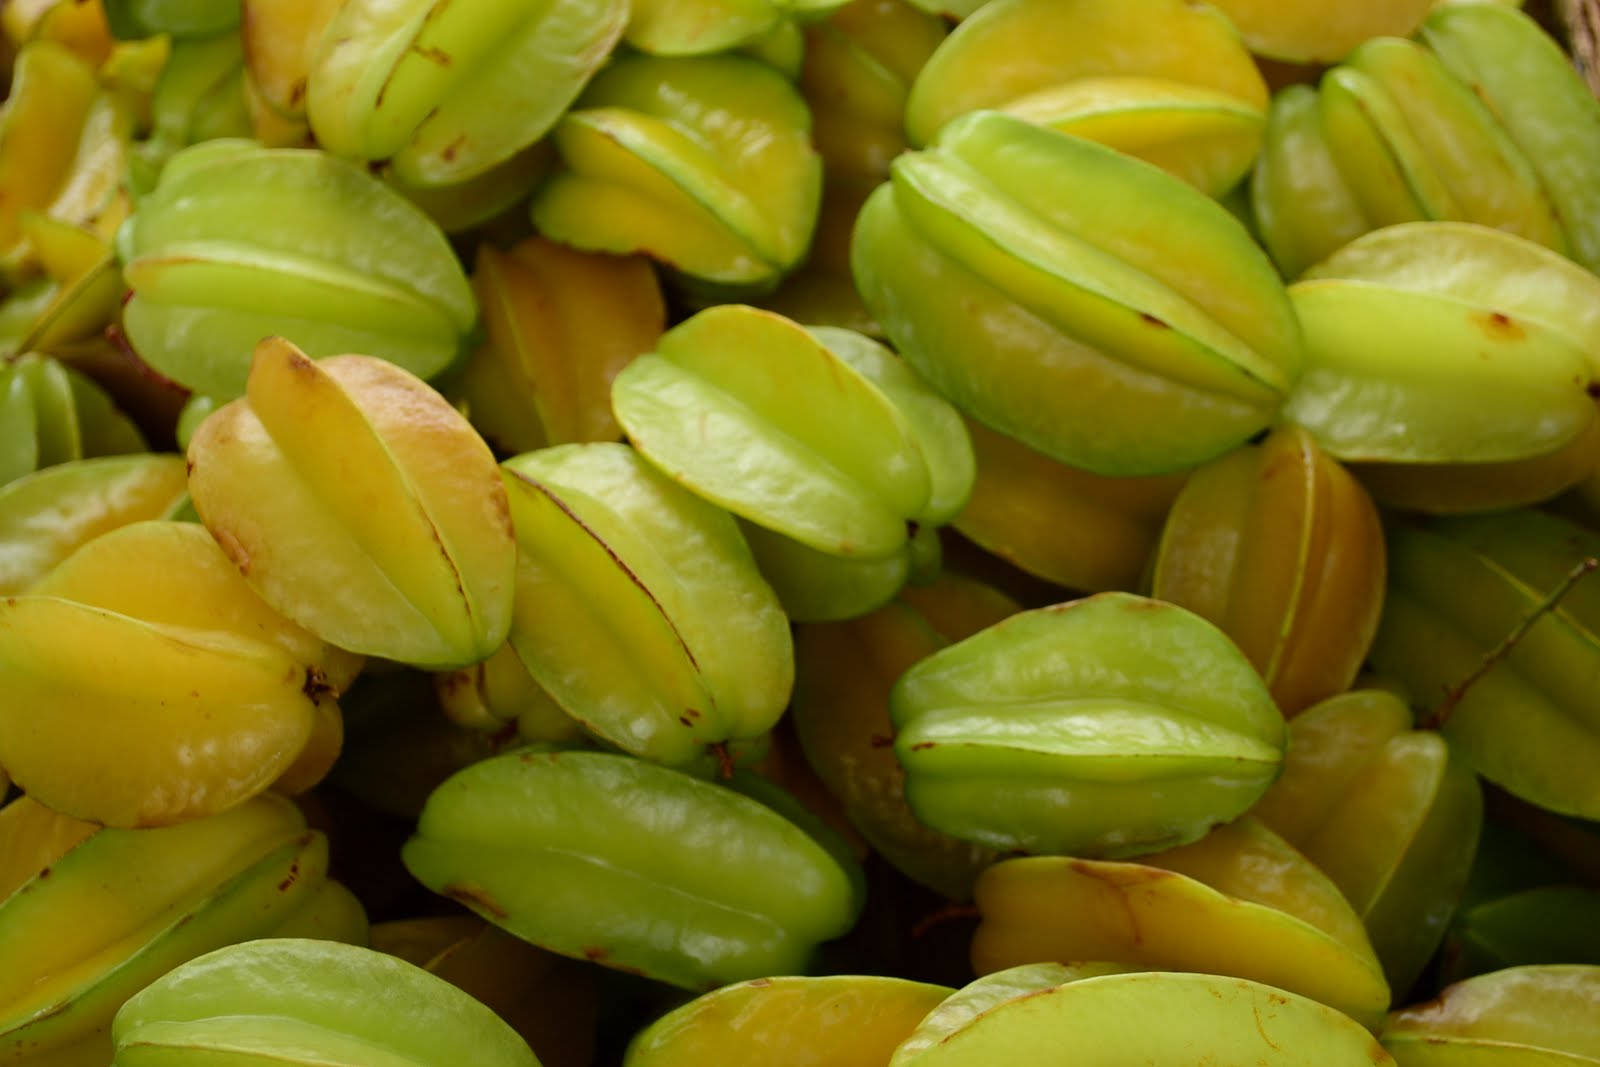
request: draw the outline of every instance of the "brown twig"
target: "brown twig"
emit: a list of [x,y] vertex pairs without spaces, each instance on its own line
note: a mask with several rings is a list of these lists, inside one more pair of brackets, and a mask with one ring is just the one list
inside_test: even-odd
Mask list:
[[1422,722],[1423,729],[1439,729],[1443,727],[1470,687],[1498,663],[1506,658],[1515,646],[1539,619],[1555,609],[1563,598],[1588,574],[1600,568],[1600,558],[1590,557],[1579,562],[1568,572],[1560,583],[1535,606],[1479,664],[1470,675],[1459,684],[1448,688],[1442,701]]

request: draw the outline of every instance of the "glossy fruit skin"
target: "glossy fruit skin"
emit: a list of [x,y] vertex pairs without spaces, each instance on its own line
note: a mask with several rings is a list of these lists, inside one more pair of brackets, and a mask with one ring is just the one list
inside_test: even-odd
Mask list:
[[1258,445],[1247,446],[1192,473],[1169,513],[1154,565],[1151,595],[1186,607],[1215,623],[1234,639],[1265,678],[1279,707],[1289,716],[1349,688],[1364,660],[1378,622],[1384,587],[1383,531],[1372,499],[1348,472],[1324,453],[1304,429],[1292,425],[1274,430]]
[[1083,978],[998,1004],[921,1054],[903,1061],[906,1067],[973,1067],[1010,1062],[1048,1062],[1070,1047],[1075,1055],[1104,1056],[1103,1062],[1174,1063],[1215,1061],[1335,1067],[1390,1067],[1394,1062],[1364,1029],[1350,1018],[1304,997],[1256,982],[1210,975],[1151,971]]
[[1376,690],[1354,690],[1319,703],[1292,720],[1284,773],[1252,811],[1328,874],[1360,914],[1393,989],[1410,990],[1439,944],[1460,902],[1483,827],[1483,798],[1476,778],[1449,744],[1435,732],[1413,729],[1410,711],[1396,695]]
[[1375,668],[1405,685],[1422,719],[1436,721],[1456,751],[1477,773],[1515,794],[1552,811],[1591,819],[1600,816],[1600,799],[1590,769],[1598,743],[1588,683],[1600,663],[1595,637],[1597,586],[1580,581],[1559,604],[1539,615],[1508,650],[1496,652],[1583,560],[1600,553],[1600,537],[1554,515],[1522,509],[1486,515],[1435,520],[1426,524],[1392,523],[1389,533],[1390,585],[1371,659]]
[[[1120,153],[995,112],[974,112],[947,125],[928,149],[896,158],[892,177],[864,205],[852,244],[853,273],[866,305],[907,361],[964,413],[1062,462],[1102,475],[1153,475],[1189,467],[1227,451],[1269,424],[1301,367],[1300,333],[1274,269],[1234,216],[1184,182]],[[1151,243],[1151,231],[1189,234],[1182,247]],[[1228,292],[1216,286],[1218,260],[1227,262]]]
[[393,956],[357,946],[293,937],[276,937],[217,950],[176,969],[122,1006],[113,1028],[119,1067],[151,1067],[188,1062],[197,1056],[247,1056],[269,1060],[304,1056],[307,1050],[334,1063],[393,1060],[432,1065],[450,1064],[463,1048],[472,1048],[475,1061],[494,1067],[537,1067],[538,1060],[519,1036],[487,1007],[443,980]]
[[852,860],[825,847],[773,809],[721,786],[623,755],[524,749],[475,764],[452,777],[432,794],[402,858],[419,880],[523,938],[552,951],[647,976],[685,989],[704,990],[748,978],[801,971],[818,942],[841,934],[853,924],[860,906]]
[[243,394],[253,351],[263,336],[286,335],[315,358],[354,352],[388,359],[421,377],[432,377],[455,359],[478,314],[472,291],[440,228],[418,208],[357,165],[313,149],[264,149],[248,141],[212,140],[183,150],[165,164],[159,182],[117,234],[117,252],[133,295],[123,310],[124,329],[141,357],[171,379],[221,401]]
[[1391,1016],[1381,1035],[1383,1043],[1402,1067],[1431,1067],[1474,1062],[1510,1062],[1549,1063],[1591,1060],[1600,1055],[1600,1040],[1590,1022],[1600,1008],[1600,967],[1581,965],[1550,965],[1507,968],[1446,987],[1439,999],[1399,1011]]
[[[777,597],[762,579],[733,519],[654,469],[633,449],[618,442],[558,446],[513,457],[502,467],[520,547],[510,642],[529,672],[567,714],[620,749],[664,764],[682,766],[706,755],[710,747],[761,737],[781,715],[794,679],[792,641]],[[742,635],[739,644],[724,640],[729,627]]]
[[[1283,719],[1257,673],[1219,630],[1182,608],[1124,593],[1108,593],[1013,616],[918,663],[897,681],[890,698],[897,755],[907,772],[906,796],[913,810],[930,826],[989,847],[1039,853],[1125,857],[1189,842],[1245,810],[1278,774],[1284,741]],[[1203,692],[1191,685],[1194,673],[1203,669],[1209,681]]]
[[632,1038],[623,1062],[628,1067],[686,1067],[690,1064],[746,1059],[777,1065],[809,1063],[815,1055],[842,1067],[872,1067],[883,1064],[897,1045],[923,1017],[952,992],[951,988],[890,977],[836,975],[820,977],[779,976],[730,985],[702,996],[661,1017]]
[[0,1028],[0,1054],[27,1064],[59,1054],[66,1063],[109,1062],[112,1018],[125,1000],[184,961],[228,944],[299,928],[314,936],[362,942],[366,936],[366,916],[345,888],[327,879],[328,842],[322,833],[310,829],[293,803],[269,794],[228,812],[164,829],[141,831],[100,828],[51,813],[29,797],[18,798],[0,809],[0,834],[8,867],[0,875],[0,927],[12,952]]
[[[275,336],[258,345],[245,396],[216,411],[197,431],[189,446],[189,488],[201,518],[262,598],[287,617],[342,648],[435,669],[463,666],[488,658],[505,640],[510,627],[516,550],[504,487],[491,451],[466,420],[435,390],[394,364],[368,356],[350,355],[314,361],[290,342]],[[328,588],[341,588],[343,596],[328,598]]]
[[1064,857],[1025,857],[998,862],[979,878],[975,899],[983,919],[971,945],[974,970],[984,974],[1029,962],[1103,960],[1137,968],[1228,974],[1293,991],[1322,1002],[1376,1030],[1391,994],[1359,918],[1334,884],[1288,843],[1254,819],[1246,817],[1220,827],[1196,843],[1126,861],[1089,860]]

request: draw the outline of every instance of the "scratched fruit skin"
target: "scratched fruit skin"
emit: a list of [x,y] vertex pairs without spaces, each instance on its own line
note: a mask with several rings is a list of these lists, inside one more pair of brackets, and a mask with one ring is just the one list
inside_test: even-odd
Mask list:
[[1367,654],[1381,611],[1384,586],[1384,539],[1378,513],[1369,495],[1345,469],[1326,455],[1302,427],[1286,426],[1274,430],[1259,444],[1244,447],[1192,473],[1169,513],[1153,567],[1152,596],[1187,608],[1216,624],[1236,642],[1260,672],[1286,717],[1349,688]]
[[0,807],[0,930],[9,951],[0,984],[0,1058],[9,1063],[105,1064],[112,1058],[112,1017],[126,999],[182,962],[230,943],[299,930],[316,930],[315,936],[358,942],[367,939],[365,914],[346,888],[327,878],[328,848],[324,834],[309,829],[293,803],[268,794],[222,814],[156,830],[105,829],[53,813],[28,796]]
[[650,466],[633,449],[618,442],[556,446],[515,457],[502,466],[519,548],[510,643],[535,681],[575,720],[624,751],[670,765],[684,766],[718,745],[760,737],[780,717],[792,686],[793,655],[788,626],[776,596],[762,578],[730,515],[692,494]]
[[[68,814],[114,826],[161,826],[226,810],[257,794],[293,770],[300,782],[325,772],[338,748],[339,722],[334,694],[353,677],[361,662],[277,615],[251,590],[204,529],[188,522],[140,522],[114,530],[85,545],[24,594],[0,601],[0,672],[9,698],[0,710],[0,763],[30,795]],[[84,646],[95,648],[99,670],[84,672],[80,656]]]
[[318,142],[333,153],[362,161],[385,161],[408,186],[454,185],[480,174],[531,145],[547,133],[609,56],[626,22],[628,6],[624,0],[479,0],[442,4],[427,0],[347,0],[329,20],[308,69],[307,114]]
[[866,306],[910,365],[963,412],[1061,462],[1102,475],[1146,475],[1178,471],[1220,455],[1270,424],[1301,367],[1300,330],[1274,267],[1234,216],[1185,182],[1116,151],[994,111],[968,113],[945,126],[927,149],[896,158],[891,179],[867,198],[851,243],[853,272]]
[[990,1067],[995,1064],[1075,1062],[1117,1064],[1222,1063],[1282,1067],[1393,1067],[1394,1061],[1357,1022],[1306,997],[1257,982],[1214,975],[1149,971],[1088,976],[1001,1002],[980,1013],[940,1041],[896,1063],[896,1067]]
[[1258,981],[1320,1001],[1376,1030],[1390,1001],[1390,992],[1361,922],[1336,886],[1290,845],[1253,818],[1246,817],[1217,829],[1197,843],[1123,863],[1050,856],[1003,860],[980,876],[975,899],[982,918],[971,948],[973,969],[982,974],[1032,962],[1098,960],[1152,969],[1222,974]]
[[1395,1012],[1381,1034],[1383,1043],[1401,1067],[1486,1067],[1497,1064],[1587,1064],[1600,1062],[1600,1032],[1592,1023],[1600,1012],[1600,966],[1548,965],[1511,968],[1476,977],[1446,988],[1437,1000]]
[[1476,516],[1461,516],[1419,524],[1393,523],[1389,532],[1390,585],[1370,662],[1376,670],[1403,683],[1420,715],[1441,717],[1441,731],[1470,768],[1511,793],[1551,811],[1591,819],[1600,818],[1600,789],[1591,770],[1600,756],[1600,725],[1594,712],[1593,680],[1600,669],[1600,585],[1580,580],[1559,604],[1540,615],[1486,671],[1485,663],[1581,561],[1600,554],[1600,535],[1552,515],[1526,509]]
[[356,354],[313,361],[291,343],[274,336],[258,345],[245,396],[220,408],[199,427],[189,445],[189,488],[199,516],[260,595],[278,611],[338,647],[434,669],[454,668],[486,659],[505,641],[511,621],[516,550],[505,491],[491,450],[458,412],[426,384],[390,362]]
[[118,1012],[112,1031],[116,1046],[115,1067],[176,1067],[187,1064],[248,1063],[403,1064],[430,1067],[459,1063],[463,1050],[470,1049],[474,1063],[490,1067],[538,1067],[539,1062],[522,1038],[490,1009],[446,981],[396,957],[359,946],[294,937],[271,937],[212,951],[177,968],[128,1001]]
[[666,1014],[633,1037],[623,1060],[624,1067],[693,1067],[708,1063],[744,1062],[779,1067],[802,1067],[820,1062],[845,1067],[883,1067],[892,1052],[924,1016],[955,991],[947,987],[889,977],[862,975],[833,975],[821,977],[777,976],[730,985],[704,995]]
[[[897,756],[906,771],[906,798],[922,822],[955,836],[1001,850],[1119,858],[1188,843],[1246,810],[1278,775],[1285,743],[1284,721],[1257,672],[1218,628],[1183,608],[1127,593],[1106,593],[1012,616],[917,663],[896,682],[890,698]],[[1192,684],[1198,672],[1208,679],[1204,688]]]
[[1251,811],[1325,872],[1347,897],[1365,925],[1392,989],[1410,990],[1439,945],[1467,881],[1483,823],[1483,799],[1476,778],[1437,732],[1413,729],[1410,711],[1396,695],[1376,690],[1356,690],[1323,701],[1291,721],[1284,774]]
[[411,873],[433,890],[458,900],[490,921],[544,948],[697,991],[752,978],[803,972],[816,945],[851,928],[861,905],[854,863],[769,807],[716,784],[624,755],[527,749],[479,762],[451,777],[433,793],[401,855]]

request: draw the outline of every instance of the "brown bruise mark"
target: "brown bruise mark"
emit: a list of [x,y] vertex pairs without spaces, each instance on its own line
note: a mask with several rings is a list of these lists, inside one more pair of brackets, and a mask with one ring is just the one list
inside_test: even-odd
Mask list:
[[1254,1024],[1264,1043],[1276,1051],[1281,1052],[1281,1048],[1277,1043],[1273,1042],[1267,1033],[1262,1022],[1259,1007],[1252,999],[1251,1005]]
[[335,695],[334,687],[328,682],[325,672],[317,666],[310,666],[306,668],[304,683],[301,688],[303,693],[314,703],[321,703],[323,698]]
[[291,109],[298,109],[304,103],[308,89],[308,78],[304,76],[298,78],[291,84],[288,99]]
[[465,134],[458,136],[446,145],[441,151],[441,157],[447,162],[454,162],[461,149],[465,144],[467,139]]
[[1142,946],[1144,942],[1139,919],[1130,899],[1130,890],[1136,887],[1179,877],[1175,872],[1139,864],[1121,864],[1105,865],[1095,861],[1073,860],[1070,866],[1074,873],[1101,883],[1110,891],[1113,898],[1123,911],[1130,940],[1133,946]]
[[410,51],[444,68],[449,68],[454,63],[450,54],[437,46],[423,46],[414,44],[410,47]]
[[582,953],[584,958],[592,962],[603,962],[610,955],[609,950],[603,947],[593,946],[582,948]]
[[242,575],[248,576],[251,569],[251,557],[249,552],[246,548],[230,530],[223,528],[211,531],[214,539],[228,557],[235,565]]
[[1485,313],[1475,313],[1470,316],[1473,323],[1492,340],[1503,342],[1517,341],[1526,338],[1526,330],[1509,315],[1498,311],[1490,311]]
[[922,751],[936,747],[936,742],[919,742],[911,745],[910,748],[911,751]]
[[774,984],[772,978],[759,978],[748,981],[746,984],[749,988],[767,988]]
[[484,911],[498,919],[506,919],[510,914],[483,891],[474,886],[455,884],[444,886],[441,890],[441,894],[457,901],[476,911]]
[[298,881],[300,873],[300,863],[296,859],[291,865],[284,879],[277,884],[278,891],[282,892],[286,892]]
[[1160,318],[1149,313],[1141,311],[1140,316],[1141,321],[1155,328],[1166,330],[1171,328],[1170,325]]

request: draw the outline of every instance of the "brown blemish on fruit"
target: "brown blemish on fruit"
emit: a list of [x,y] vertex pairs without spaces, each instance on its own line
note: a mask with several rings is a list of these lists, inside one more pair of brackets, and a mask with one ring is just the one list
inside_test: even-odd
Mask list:
[[1143,939],[1139,919],[1130,899],[1130,891],[1135,887],[1178,877],[1175,873],[1161,869],[1137,864],[1099,864],[1093,861],[1074,860],[1070,866],[1075,873],[1101,883],[1109,889],[1113,898],[1123,911],[1130,941],[1134,945],[1142,945]]
[[1140,312],[1140,317],[1142,321],[1156,328],[1163,329],[1170,329],[1170,326],[1163,320],[1153,315],[1146,312]]
[[242,575],[249,576],[251,565],[251,556],[244,546],[228,529],[211,530],[214,539],[238,569]]
[[300,865],[298,860],[292,863],[284,879],[277,884],[277,889],[281,892],[285,892],[294,885],[299,878],[300,870]]
[[327,679],[326,673],[316,666],[309,666],[306,670],[302,691],[313,703],[320,703],[323,698],[334,695],[334,689]]
[[443,887],[440,891],[443,895],[459,902],[474,910],[486,911],[497,919],[509,918],[509,913],[481,890],[471,886],[454,884]]
[[46,879],[50,877],[52,873],[52,867],[47,866],[40,870],[37,876],[38,879]]
[[289,94],[288,101],[292,109],[298,109],[305,99],[308,88],[308,79],[304,77],[299,77],[291,84]]
[[1497,341],[1514,341],[1523,339],[1526,335],[1525,329],[1508,315],[1498,311],[1492,311],[1482,314],[1475,314],[1471,316],[1473,322],[1490,338]]
[[450,54],[435,46],[420,46],[413,44],[410,50],[414,53],[444,68],[448,68],[454,63]]
[[1263,1041],[1265,1043],[1276,1051],[1282,1051],[1280,1046],[1273,1042],[1266,1032],[1262,1022],[1258,1006],[1252,1001],[1252,1013],[1255,1026]]
[[774,983],[771,978],[757,978],[746,983],[749,988],[765,988],[770,986]]
[[605,960],[609,955],[609,950],[602,947],[590,946],[583,949],[583,954],[585,959],[595,962],[599,962]]
[[910,751],[921,751],[932,748],[937,746],[935,742],[918,742],[920,743],[915,743],[910,746]]
[[693,724],[691,720],[686,716],[680,716],[677,721],[686,728],[692,728]]
[[466,141],[466,135],[460,135],[447,144],[441,151],[441,156],[447,162],[454,162],[460,150],[464,145]]
[[685,709],[685,716],[692,720],[697,720],[702,717],[702,713],[696,708],[691,707]]

